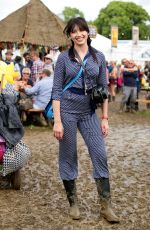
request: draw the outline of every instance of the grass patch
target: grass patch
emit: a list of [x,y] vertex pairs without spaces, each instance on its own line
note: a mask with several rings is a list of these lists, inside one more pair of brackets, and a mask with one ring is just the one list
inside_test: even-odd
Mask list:
[[150,110],[142,110],[144,111],[139,111],[138,114],[145,115],[146,116],[150,116]]

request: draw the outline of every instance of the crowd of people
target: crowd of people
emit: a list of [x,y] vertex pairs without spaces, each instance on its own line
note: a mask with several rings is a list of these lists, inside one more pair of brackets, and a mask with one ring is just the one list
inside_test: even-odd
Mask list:
[[[15,79],[15,86],[10,85],[8,84],[5,90],[7,92],[14,89],[22,93],[25,93],[28,98],[31,98],[32,102],[32,108],[39,109],[45,109],[46,106],[51,96],[52,89],[53,83],[53,79],[55,64],[60,53],[57,46],[57,50],[51,52],[51,50],[42,50],[42,52],[37,49],[36,50],[32,49],[21,54],[21,52],[13,49],[7,49],[1,53],[1,61],[3,61],[8,65],[13,62],[15,71],[19,71],[19,75],[17,79]],[[147,62],[144,67],[138,65],[132,60],[123,59],[121,63],[119,63],[112,61],[106,63],[106,73],[109,92],[109,102],[115,102],[116,94],[120,92],[124,94],[120,103],[120,112],[123,112],[126,106],[126,111],[134,112],[138,110],[138,106],[136,102],[140,91],[141,86],[148,85],[150,84],[150,66]]]
[[[40,53],[39,52],[34,50],[25,52],[22,56],[18,56],[18,55],[14,57],[14,52],[10,49],[8,49],[5,53],[4,60],[1,60],[1,64],[3,62],[9,65],[13,63],[14,67],[14,71],[18,72],[18,77],[14,79],[14,84],[11,84],[7,83],[5,88],[3,92],[6,93],[12,93],[18,95],[19,100],[18,105],[21,105],[19,109],[21,110],[24,115],[23,117],[25,117],[25,110],[33,108],[34,109],[39,109],[44,110],[51,97],[52,88],[53,84],[54,67],[56,59],[56,56],[54,60],[54,55],[50,54],[51,53],[46,53],[42,60],[40,57]],[[41,121],[42,125],[47,123]],[[23,98],[23,104],[21,104]],[[26,120],[26,118],[23,119]],[[32,106],[31,104],[32,101]]]
[[[39,52],[34,50],[28,51],[21,56],[16,55],[13,59],[14,52],[9,48],[5,53],[5,58],[1,61],[7,65],[14,64],[14,71],[18,72],[17,78],[14,79],[14,84],[7,83],[4,89],[4,93],[12,93],[26,98],[31,100],[33,109],[44,109],[51,97],[53,101],[54,121],[53,133],[55,137],[59,142],[59,170],[61,179],[65,189],[70,208],[70,215],[72,219],[80,219],[80,212],[77,199],[76,182],[78,175],[77,140],[77,127],[80,132],[88,148],[89,154],[91,158],[93,166],[93,177],[95,181],[99,198],[101,202],[101,214],[108,222],[115,223],[120,222],[120,218],[115,213],[112,208],[109,175],[109,171],[107,161],[107,154],[104,139],[108,134],[109,127],[108,120],[108,100],[114,102],[116,98],[116,91],[123,93],[122,99],[120,103],[120,112],[123,112],[125,107],[132,112],[136,111],[135,103],[141,86],[142,78],[146,76],[146,81],[149,85],[150,77],[149,65],[143,69],[132,60],[123,59],[121,64],[117,64],[113,61],[106,64],[105,55],[91,46],[91,40],[89,36],[89,29],[87,23],[84,18],[77,17],[70,20],[64,29],[64,33],[70,38],[72,43],[70,47],[58,56],[57,62],[55,62],[51,53],[46,53],[40,58]],[[101,87],[109,90],[109,96],[105,99],[101,105],[101,118],[98,117],[93,104],[97,106],[95,101],[93,92]],[[73,80],[73,84],[64,92],[65,86]]]
[[133,60],[123,59],[121,63],[122,64],[117,64],[116,62],[112,61],[109,63],[107,63],[107,75],[109,90],[109,101],[115,101],[116,93],[122,92],[123,96],[120,105],[120,111],[118,112],[123,112],[125,107],[126,107],[126,111],[128,112],[130,111],[134,113],[138,110],[138,103],[136,103],[136,99],[140,98],[139,97],[140,88],[145,86],[145,83],[149,88],[150,84],[150,64],[149,66],[147,62],[143,68],[141,65],[137,65],[135,61]]

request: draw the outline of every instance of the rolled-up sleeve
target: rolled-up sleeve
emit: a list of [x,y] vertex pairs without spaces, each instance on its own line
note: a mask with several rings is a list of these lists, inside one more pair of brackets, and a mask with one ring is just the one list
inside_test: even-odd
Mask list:
[[104,87],[104,88],[108,88],[108,86],[106,74],[106,62],[105,57],[102,52],[101,54],[100,52],[100,56],[99,57],[101,65],[100,64],[99,73],[98,84]]
[[34,87],[29,88],[25,88],[25,93],[28,95],[36,95],[39,91],[39,84],[38,83],[33,86]]
[[57,62],[56,63],[54,74],[54,80],[52,92],[52,99],[55,100],[60,100],[62,95],[63,89],[63,85],[65,73],[65,57],[63,53],[61,53],[58,58]]

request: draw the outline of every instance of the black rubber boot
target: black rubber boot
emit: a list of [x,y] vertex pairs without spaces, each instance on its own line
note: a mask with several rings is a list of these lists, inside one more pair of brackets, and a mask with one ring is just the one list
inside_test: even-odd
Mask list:
[[102,178],[98,179],[95,179],[98,193],[100,197],[101,207],[101,215],[109,222],[113,223],[117,223],[119,222],[119,218],[116,215],[112,209],[111,202],[110,192],[110,188],[109,179],[107,178]]
[[112,100],[114,103],[115,99],[115,96],[112,96]]
[[112,100],[112,98],[110,94],[108,96],[108,102],[111,102]]
[[20,190],[21,184],[21,177],[20,170],[18,170],[12,173],[11,174],[11,182],[12,188],[16,190]]
[[70,215],[72,219],[76,220],[80,219],[80,212],[77,204],[77,200],[76,187],[75,180],[71,180],[67,181],[68,180],[63,180],[63,182],[66,192],[67,196],[70,206]]
[[124,106],[121,102],[120,106],[119,113],[123,113],[124,109]]

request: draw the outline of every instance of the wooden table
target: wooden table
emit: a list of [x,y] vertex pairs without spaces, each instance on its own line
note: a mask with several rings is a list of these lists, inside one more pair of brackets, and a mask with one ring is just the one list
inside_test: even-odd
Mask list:
[[141,88],[140,91],[144,91],[147,92],[148,95],[150,91],[150,88]]
[[150,100],[146,99],[137,99],[136,102],[141,103],[142,103],[146,104],[146,108],[149,109],[150,109]]

